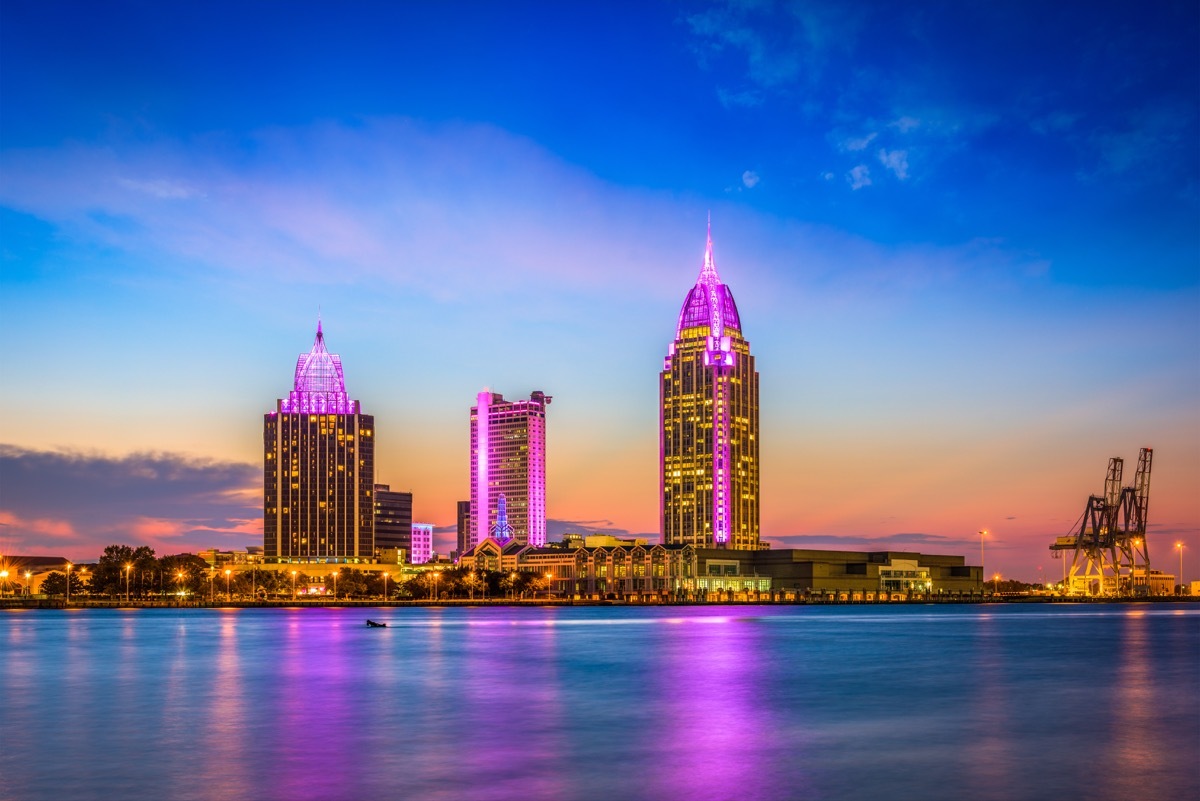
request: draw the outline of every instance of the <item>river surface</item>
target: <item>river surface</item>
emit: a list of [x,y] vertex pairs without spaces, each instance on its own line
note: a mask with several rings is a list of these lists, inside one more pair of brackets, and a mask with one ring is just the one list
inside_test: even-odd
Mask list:
[[[556,799],[747,801],[754,799],[1200,799],[1200,604],[1035,605],[855,607],[485,608],[0,611],[0,800],[79,799]],[[366,616],[389,622],[386,629],[365,628]]]

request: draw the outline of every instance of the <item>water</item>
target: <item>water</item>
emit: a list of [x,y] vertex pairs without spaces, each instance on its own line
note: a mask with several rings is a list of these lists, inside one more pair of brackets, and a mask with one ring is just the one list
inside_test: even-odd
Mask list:
[[[197,610],[0,611],[0,799],[393,799],[854,799],[1139,799],[1200,798],[1200,606],[1146,605],[983,606]],[[366,629],[365,616],[388,621],[388,629]]]

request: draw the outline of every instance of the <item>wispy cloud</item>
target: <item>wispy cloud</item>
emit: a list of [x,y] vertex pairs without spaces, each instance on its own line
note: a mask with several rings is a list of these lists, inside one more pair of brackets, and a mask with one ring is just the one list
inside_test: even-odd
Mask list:
[[[69,551],[71,557],[88,558],[113,541],[182,550],[219,544],[241,546],[261,541],[261,467],[242,463],[202,460],[179,454],[147,453],[116,456],[68,451],[38,451],[0,444],[0,538],[7,552],[32,554]],[[48,509],[56,510],[53,518],[46,515]]]
[[859,164],[850,170],[847,174],[846,178],[852,190],[857,190],[871,185],[870,170],[865,164]]
[[858,152],[864,150],[877,138],[878,134],[873,132],[863,136],[845,138],[840,141],[839,148],[846,152]]
[[754,171],[747,170],[742,173],[742,183],[747,188],[754,188],[760,181],[760,176]]
[[895,174],[898,179],[905,180],[908,178],[908,153],[904,150],[895,150],[889,151],[881,148],[878,154],[880,162],[888,169]]

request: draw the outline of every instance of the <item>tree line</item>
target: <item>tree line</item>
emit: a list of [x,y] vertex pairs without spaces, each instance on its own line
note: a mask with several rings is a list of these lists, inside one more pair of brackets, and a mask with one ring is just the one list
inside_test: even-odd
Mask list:
[[68,571],[52,571],[41,583],[41,593],[51,596],[65,596],[70,581],[70,596],[145,600],[182,594],[200,598],[279,599],[305,592],[311,583],[323,583],[326,596],[353,599],[381,598],[398,599],[514,599],[534,597],[548,590],[548,579],[538,573],[481,571],[465,566],[456,566],[437,571],[428,571],[402,579],[396,575],[348,566],[338,568],[336,582],[332,575],[312,578],[298,569],[294,578],[291,571],[239,569],[227,577],[222,569],[215,569],[195,554],[180,554],[157,557],[153,548],[146,546],[109,545],[94,566],[80,566]]

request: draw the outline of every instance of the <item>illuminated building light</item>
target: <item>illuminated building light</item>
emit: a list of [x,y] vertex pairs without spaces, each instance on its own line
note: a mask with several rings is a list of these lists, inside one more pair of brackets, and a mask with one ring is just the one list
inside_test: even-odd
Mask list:
[[684,301],[660,377],[660,468],[661,526],[664,543],[754,549],[759,547],[758,462],[759,381],[748,343],[743,337],[740,316],[731,291],[721,280],[715,264],[710,225],[700,275]]
[[361,413],[360,403],[347,397],[340,357],[327,351],[320,320],[312,350],[298,357],[292,391],[264,416],[264,556],[270,560],[332,561],[337,559],[374,557],[374,418]]
[[495,530],[501,494],[505,497],[505,519],[512,532],[511,537],[521,543],[541,547],[546,543],[546,514],[545,461],[546,409],[553,398],[540,391],[531,392],[529,400],[506,401],[502,395],[486,389],[479,394],[470,414],[470,506],[471,512],[467,550],[482,542]]

